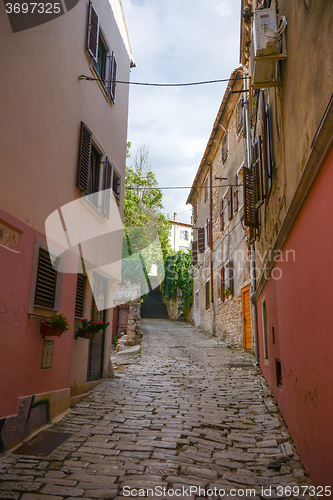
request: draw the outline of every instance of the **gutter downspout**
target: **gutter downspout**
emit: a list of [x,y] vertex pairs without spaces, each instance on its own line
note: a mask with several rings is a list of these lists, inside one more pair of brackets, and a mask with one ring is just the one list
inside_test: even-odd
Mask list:
[[[254,242],[251,247],[251,261],[252,265],[251,274],[251,284],[252,292],[250,298],[253,308],[253,319],[254,333],[255,345],[256,365],[258,368],[260,364],[259,349],[258,329],[257,316],[257,304],[254,298],[254,295],[256,291],[256,269],[255,246]],[[248,168],[251,168],[251,139],[250,132],[249,109],[249,103],[250,95],[248,95],[248,99],[244,101],[244,115],[246,127],[247,160],[247,164]],[[246,71],[244,71],[244,90],[248,90],[247,81],[247,77],[248,75]]]
[[210,164],[210,194],[209,192],[210,198],[210,213],[209,217],[210,221],[210,263],[211,285],[211,293],[212,315],[212,324],[213,334],[215,335],[216,328],[215,321],[215,316],[216,318],[215,312],[214,289],[213,261],[213,191],[212,193],[213,187],[213,168]]

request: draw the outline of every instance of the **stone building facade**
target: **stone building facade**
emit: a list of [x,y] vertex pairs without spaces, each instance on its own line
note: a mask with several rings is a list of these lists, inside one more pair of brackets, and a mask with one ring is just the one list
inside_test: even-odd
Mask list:
[[248,241],[242,224],[243,216],[243,189],[242,170],[246,156],[246,142],[244,137],[243,102],[244,86],[242,68],[238,68],[232,74],[215,121],[211,135],[191,189],[187,202],[193,205],[194,231],[193,255],[194,275],[194,320],[196,325],[208,331],[214,331],[216,335],[230,345],[252,349],[252,334],[249,295],[249,278]]

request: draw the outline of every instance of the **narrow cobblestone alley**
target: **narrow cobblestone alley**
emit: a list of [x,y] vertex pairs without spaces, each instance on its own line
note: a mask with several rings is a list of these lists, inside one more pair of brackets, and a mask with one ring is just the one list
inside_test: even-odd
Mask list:
[[[225,491],[225,497],[242,498],[286,498],[292,494],[301,498],[313,498],[313,487],[294,449],[286,427],[263,379],[256,371],[252,354],[228,348],[221,341],[209,334],[200,332],[189,324],[162,320],[144,320],[141,356],[123,361],[116,368],[116,378],[101,383],[66,416],[52,427],[53,431],[71,433],[70,437],[45,458],[8,453],[0,461],[1,482],[0,499],[41,500],[56,500],[80,498],[111,499],[124,495],[128,497],[143,496],[143,489],[164,486],[166,490],[154,490],[154,498],[190,498],[203,497],[209,488],[214,498]],[[273,462],[276,469],[267,467]]]

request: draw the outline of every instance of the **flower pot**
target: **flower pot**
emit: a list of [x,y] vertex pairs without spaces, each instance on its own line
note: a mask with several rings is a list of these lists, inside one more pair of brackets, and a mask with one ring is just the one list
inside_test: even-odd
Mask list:
[[50,323],[47,322],[42,320],[41,322],[40,329],[40,333],[44,336],[42,337],[49,336],[56,336],[60,337],[65,330],[63,329],[56,328],[52,327]]
[[76,338],[80,337],[83,338],[90,339],[92,340],[94,338],[97,333],[102,333],[100,332],[90,332],[81,328],[79,328],[76,333]]

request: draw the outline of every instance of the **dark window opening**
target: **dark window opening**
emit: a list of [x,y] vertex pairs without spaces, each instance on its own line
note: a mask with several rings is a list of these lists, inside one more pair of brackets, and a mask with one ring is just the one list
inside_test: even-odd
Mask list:
[[210,281],[207,281],[205,285],[205,291],[206,305],[206,309],[207,311],[210,307]]
[[275,344],[275,330],[273,326],[272,328],[272,342],[274,346]]
[[101,79],[104,80],[106,79],[106,64],[107,58],[108,48],[102,38],[101,33],[99,33],[98,46],[97,57],[97,61],[95,65],[95,67]]
[[282,390],[282,371],[281,364],[280,360],[276,359],[276,380],[277,386],[281,388]]

